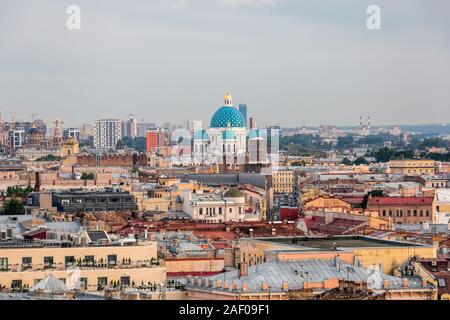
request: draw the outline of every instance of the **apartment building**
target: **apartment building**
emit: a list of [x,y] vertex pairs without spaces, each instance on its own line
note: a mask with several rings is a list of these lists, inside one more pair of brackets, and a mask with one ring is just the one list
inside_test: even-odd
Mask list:
[[48,274],[52,274],[69,286],[75,286],[75,279],[88,291],[96,291],[113,282],[128,285],[146,283],[163,283],[166,278],[166,269],[160,265],[157,259],[157,245],[155,241],[134,243],[126,245],[119,243],[74,244],[67,242],[0,242],[0,286],[10,289],[30,288],[46,277]]
[[390,219],[395,224],[417,224],[419,223],[435,221],[435,214],[433,209],[434,197],[371,197],[368,199],[367,210],[372,211],[378,211],[379,217],[385,219]]
[[122,139],[123,133],[123,124],[121,120],[115,119],[104,119],[95,121],[94,128],[94,147],[99,149],[106,148],[115,148],[119,140]]
[[425,175],[429,174],[430,175],[435,174],[436,170],[436,165],[434,160],[422,159],[411,159],[407,160],[393,160],[389,162],[389,167],[393,174],[406,175]]

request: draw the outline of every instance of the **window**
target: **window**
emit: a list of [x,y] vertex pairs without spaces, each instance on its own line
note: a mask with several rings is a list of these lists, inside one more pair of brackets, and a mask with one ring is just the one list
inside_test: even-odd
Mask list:
[[426,216],[429,217],[430,215],[429,210],[426,210]]
[[28,268],[32,266],[32,258],[30,257],[23,257],[22,260],[22,267],[24,268]]
[[413,213],[414,217],[417,217],[417,210],[413,210]]
[[219,207],[219,213],[220,215],[223,214],[222,211],[222,207]]
[[420,217],[423,217],[423,210],[420,210]]
[[74,256],[65,256],[65,265],[66,267],[71,266],[75,263],[75,259]]
[[99,288],[102,288],[107,285],[107,277],[98,277],[98,279],[97,283]]
[[122,276],[120,279],[120,284],[126,286],[130,286],[130,277],[128,276]]
[[48,256],[44,257],[44,266],[46,267],[50,267],[52,266],[54,262],[53,261],[53,257],[51,256]]
[[199,208],[199,215],[203,215],[203,208]]
[[108,258],[108,265],[116,265],[117,263],[117,255],[108,255],[107,260]]
[[86,289],[87,289],[88,283],[88,279],[85,277],[81,277],[79,281],[80,285],[81,288]]
[[0,270],[8,270],[8,258],[0,258]]
[[440,278],[439,277],[438,282],[439,287],[446,287],[446,282],[444,278]]
[[408,217],[411,216],[411,210],[407,210],[407,215]]
[[12,280],[11,287],[14,290],[22,289],[22,280]]
[[93,255],[87,255],[89,256],[85,256],[84,261],[85,259],[85,262],[89,264],[93,264],[95,260]]
[[386,210],[383,210],[382,212],[383,216],[386,216]]

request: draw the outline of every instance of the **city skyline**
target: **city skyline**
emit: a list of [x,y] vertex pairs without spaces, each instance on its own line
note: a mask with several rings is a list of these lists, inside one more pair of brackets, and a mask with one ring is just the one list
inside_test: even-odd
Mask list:
[[370,31],[366,28],[366,9],[369,4],[349,0],[339,4],[323,0],[310,4],[279,0],[271,1],[209,1],[172,1],[138,2],[131,8],[116,1],[96,2],[78,1],[82,15],[81,30],[66,30],[67,3],[5,1],[0,16],[1,56],[4,62],[0,68],[0,110],[5,119],[10,111],[25,114],[35,112],[47,121],[60,117],[69,127],[103,118],[126,118],[131,112],[138,119],[159,123],[170,121],[177,124],[189,119],[207,120],[221,103],[220,97],[226,89],[233,93],[236,105],[246,103],[252,116],[261,124],[279,124],[286,127],[307,126],[330,123],[340,125],[358,124],[359,115],[371,115],[373,124],[413,124],[450,122],[445,116],[450,98],[447,88],[450,76],[448,21],[444,14],[449,4],[443,1],[432,7],[425,7],[418,1],[377,1],[382,11],[382,30]]

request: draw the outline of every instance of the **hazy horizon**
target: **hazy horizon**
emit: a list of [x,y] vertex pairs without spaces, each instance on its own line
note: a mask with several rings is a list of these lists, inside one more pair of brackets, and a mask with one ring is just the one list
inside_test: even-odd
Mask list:
[[[235,106],[242,102],[249,104],[249,114],[261,125],[278,124],[284,127],[318,126],[323,123],[341,126],[358,125],[360,116],[371,116],[372,126],[435,124],[450,123],[450,21],[447,16],[450,9],[450,2],[443,0],[432,1],[433,5],[420,0],[377,1],[355,0],[324,0],[306,1],[284,0],[137,0],[130,2],[115,0],[24,1],[3,0],[0,5],[0,108],[4,120],[13,112],[16,119],[30,120],[31,113],[49,122],[57,118],[63,119],[65,126],[74,126],[103,118],[119,118],[125,120],[130,113],[140,121],[181,123],[185,120],[202,120],[206,127],[214,112],[222,105],[224,91],[231,91]],[[366,9],[371,3],[381,7],[382,30],[370,31],[366,28]],[[66,8],[71,4],[81,7],[81,30],[68,30]]]

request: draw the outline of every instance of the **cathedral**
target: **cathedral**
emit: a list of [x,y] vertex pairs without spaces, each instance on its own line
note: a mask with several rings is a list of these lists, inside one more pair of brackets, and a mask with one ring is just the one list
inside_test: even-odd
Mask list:
[[254,128],[247,128],[246,124],[246,120],[239,110],[233,106],[231,94],[227,92],[224,97],[224,105],[219,108],[214,114],[211,120],[209,129],[203,130],[199,130],[194,133],[192,150],[193,154],[194,162],[200,164],[225,164],[226,169],[232,165],[237,168],[241,165],[242,169],[245,165],[252,164],[261,164],[266,162],[267,154],[267,146],[265,138],[260,129]]

